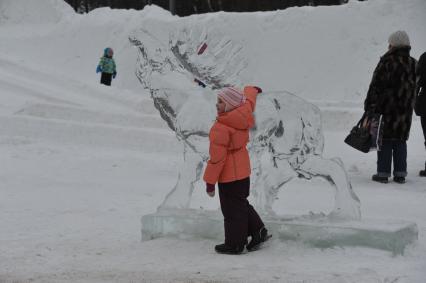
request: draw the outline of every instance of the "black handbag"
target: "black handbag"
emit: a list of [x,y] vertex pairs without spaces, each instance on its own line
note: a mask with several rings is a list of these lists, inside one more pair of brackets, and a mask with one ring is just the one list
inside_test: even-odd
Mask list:
[[345,139],[344,142],[350,146],[362,152],[367,153],[369,152],[372,144],[372,137],[370,133],[369,128],[368,126],[363,125],[364,120],[368,117],[367,116],[364,112],[364,114],[355,127],[353,127],[349,134]]

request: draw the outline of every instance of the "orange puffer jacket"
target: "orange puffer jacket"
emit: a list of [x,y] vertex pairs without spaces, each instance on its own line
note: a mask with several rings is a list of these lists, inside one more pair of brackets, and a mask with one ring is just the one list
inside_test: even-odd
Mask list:
[[246,146],[249,140],[249,130],[254,124],[254,118],[253,113],[255,108],[258,91],[256,88],[247,85],[244,89],[244,94],[246,97],[246,102],[241,106],[230,111],[218,115],[216,121],[210,130],[209,136],[210,144],[209,152],[210,156],[203,178],[206,183],[212,184],[216,184],[216,182],[225,183],[243,179],[249,177],[251,172],[250,161],[248,152]]

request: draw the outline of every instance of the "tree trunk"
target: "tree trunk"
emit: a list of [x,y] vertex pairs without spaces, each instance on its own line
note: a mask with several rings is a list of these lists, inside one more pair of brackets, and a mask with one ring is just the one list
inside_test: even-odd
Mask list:
[[175,15],[176,13],[176,4],[175,0],[169,0],[169,10],[172,15]]
[[84,0],[84,4],[85,12],[88,13],[89,11],[89,0]]

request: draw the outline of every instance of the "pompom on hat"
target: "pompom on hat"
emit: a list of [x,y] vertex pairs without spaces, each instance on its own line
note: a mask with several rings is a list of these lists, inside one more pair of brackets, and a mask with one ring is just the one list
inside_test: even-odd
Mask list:
[[245,95],[239,90],[237,88],[233,87],[226,87],[224,88],[223,88],[219,91],[218,96],[222,99],[226,106],[225,111],[226,112],[230,111],[244,104],[246,99]]
[[410,46],[410,42],[408,34],[405,31],[399,30],[390,35],[388,39],[388,43],[393,47],[399,47],[406,46]]

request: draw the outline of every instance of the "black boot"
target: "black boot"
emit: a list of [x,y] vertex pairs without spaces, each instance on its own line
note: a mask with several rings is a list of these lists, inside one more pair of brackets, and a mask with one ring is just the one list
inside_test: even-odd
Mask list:
[[426,163],[425,165],[425,169],[420,171],[419,172],[419,176],[424,177],[426,177]]
[[406,182],[405,177],[400,177],[394,176],[396,177],[393,177],[394,182],[401,184],[404,184]]
[[236,255],[241,254],[244,250],[244,245],[238,246],[231,246],[224,243],[224,244],[217,245],[215,246],[215,250],[217,253],[224,254]]
[[262,244],[272,237],[272,235],[268,235],[268,232],[266,228],[264,227],[263,226],[260,230],[253,235],[252,234],[251,240],[247,246],[248,247],[246,247],[249,252],[252,251],[254,251],[260,248]]
[[375,174],[372,176],[372,180],[380,183],[388,183],[388,177],[383,177],[376,174]]

